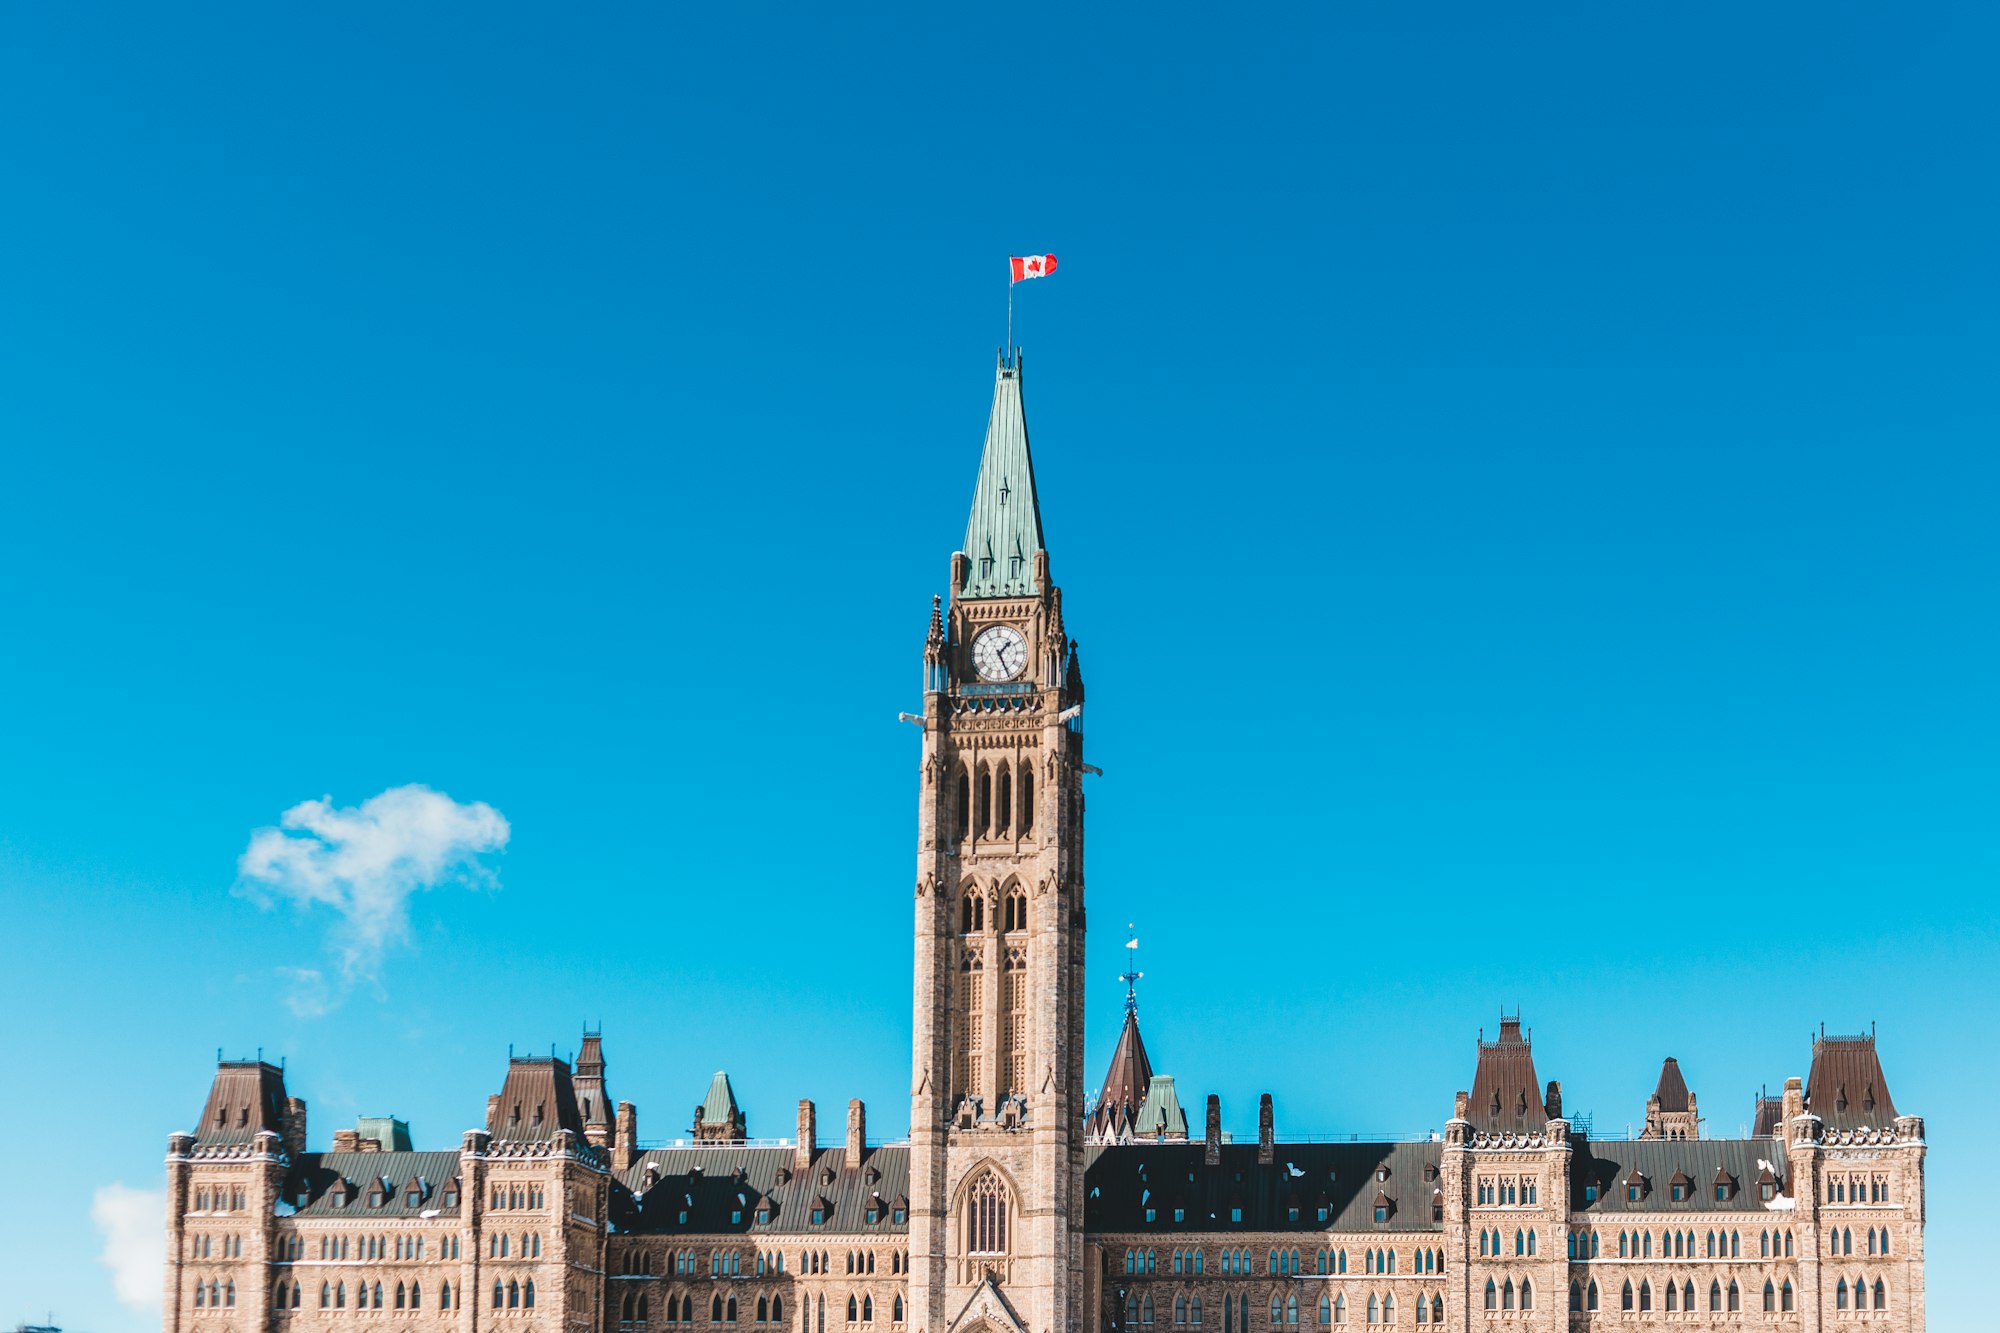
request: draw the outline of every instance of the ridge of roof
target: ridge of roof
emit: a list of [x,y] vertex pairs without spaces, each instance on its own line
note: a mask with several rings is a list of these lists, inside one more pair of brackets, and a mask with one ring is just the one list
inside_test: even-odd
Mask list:
[[1502,1017],[1499,1039],[1491,1043],[1480,1039],[1475,1074],[1468,1105],[1468,1118],[1475,1127],[1490,1132],[1542,1127],[1548,1118],[1532,1055],[1531,1034],[1523,1028],[1519,1017]]
[[1150,1079],[1144,1099],[1135,1116],[1132,1129],[1135,1136],[1159,1138],[1186,1138],[1188,1130],[1186,1114],[1177,1097],[1173,1075],[1157,1074]]
[[218,1061],[215,1078],[194,1137],[202,1145],[248,1146],[264,1131],[283,1134],[287,1097],[282,1067],[260,1060]]
[[1654,1095],[1659,1101],[1659,1109],[1664,1112],[1685,1112],[1690,1109],[1689,1092],[1675,1057],[1669,1056],[1664,1060]]
[[[1114,1135],[1124,1130],[1137,1111],[1144,1106],[1154,1075],[1140,1032],[1135,1011],[1127,1011],[1123,1028],[1086,1129],[1092,1135]],[[1185,1116],[1181,1131],[1185,1132]]]
[[1815,1038],[1812,1061],[1805,1088],[1807,1108],[1827,1127],[1842,1130],[1890,1125],[1897,1117],[1872,1034]]
[[699,1109],[698,1120],[702,1124],[728,1125],[737,1114],[738,1106],[726,1071],[718,1070],[713,1076],[708,1091]]
[[1036,576],[1035,557],[1043,548],[1043,534],[1021,392],[1022,364],[1018,354],[1010,366],[1003,357],[996,368],[995,388],[963,550],[966,557],[964,581],[954,592],[954,598],[1029,596],[1043,591]]
[[558,1130],[567,1130],[582,1141],[583,1129],[569,1065],[556,1057],[510,1057],[506,1078],[494,1104],[488,1130],[498,1141],[535,1142],[552,1140]]
[[601,1044],[601,1034],[595,1031],[584,1031],[573,1079],[573,1085],[582,1107],[582,1119],[587,1126],[607,1130],[614,1122],[605,1088],[605,1064]]

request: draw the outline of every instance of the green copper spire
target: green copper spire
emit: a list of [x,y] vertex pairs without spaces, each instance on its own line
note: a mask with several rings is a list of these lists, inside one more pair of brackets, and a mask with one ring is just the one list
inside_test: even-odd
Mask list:
[[1035,557],[1042,548],[1042,532],[1021,394],[1021,358],[1017,354],[1011,367],[1003,358],[997,367],[995,390],[964,548],[968,563],[965,580],[955,593],[959,599],[1034,595],[1042,591],[1035,577]]
[[699,1113],[699,1124],[724,1125],[731,1123],[738,1113],[738,1108],[729,1079],[725,1071],[716,1071]]

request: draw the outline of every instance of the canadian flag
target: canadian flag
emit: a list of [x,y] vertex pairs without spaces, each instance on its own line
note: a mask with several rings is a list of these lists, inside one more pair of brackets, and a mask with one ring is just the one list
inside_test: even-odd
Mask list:
[[1053,254],[1018,257],[1010,257],[1011,281],[1016,283],[1024,280],[1042,277],[1054,272],[1057,266],[1057,259]]

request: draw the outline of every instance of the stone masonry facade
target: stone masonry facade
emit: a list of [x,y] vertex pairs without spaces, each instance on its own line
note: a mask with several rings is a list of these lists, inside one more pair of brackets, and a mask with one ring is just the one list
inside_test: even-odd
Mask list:
[[1665,1060],[1639,1139],[1597,1139],[1535,1070],[1531,1034],[1513,1017],[1477,1045],[1471,1080],[1434,1133],[1410,1142],[1285,1142],[1266,1096],[1255,1144],[1225,1138],[1216,1097],[1192,1130],[1169,1075],[1152,1073],[1131,997],[1112,1069],[1090,1098],[1083,1067],[1085,946],[1083,676],[1042,536],[1016,356],[1000,359],[970,522],[925,637],[916,849],[910,1138],[871,1144],[862,1103],[849,1103],[843,1140],[822,1145],[810,1101],[782,1140],[754,1139],[726,1074],[715,1074],[690,1126],[671,1147],[642,1144],[632,1103],[611,1103],[602,1039],[586,1032],[576,1060],[510,1058],[482,1125],[445,1150],[417,1151],[400,1121],[367,1120],[315,1151],[283,1069],[260,1061],[220,1061],[198,1125],[169,1137],[164,1333],[395,1329],[453,1333],[1341,1333],[1687,1329],[1917,1333],[1924,1328],[1924,1121],[1894,1107],[1872,1033],[1816,1039],[1807,1073],[1757,1101],[1748,1138],[1709,1139],[1677,1061]]

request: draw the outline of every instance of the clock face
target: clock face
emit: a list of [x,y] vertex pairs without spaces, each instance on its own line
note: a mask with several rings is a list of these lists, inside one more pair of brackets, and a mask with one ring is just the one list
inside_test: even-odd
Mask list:
[[1027,644],[1019,630],[1006,626],[994,626],[979,634],[972,643],[972,662],[980,677],[988,681],[1005,681],[1019,675],[1027,663]]

